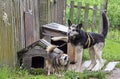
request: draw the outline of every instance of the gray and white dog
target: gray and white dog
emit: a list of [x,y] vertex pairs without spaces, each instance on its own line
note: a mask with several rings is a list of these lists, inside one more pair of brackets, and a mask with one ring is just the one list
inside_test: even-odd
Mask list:
[[[108,20],[106,15],[103,11],[102,15],[103,23],[103,30],[101,34],[89,32],[84,32],[86,31],[81,30],[82,24],[80,24],[76,25],[72,24],[70,20],[68,20],[68,29],[69,27],[68,33],[68,37],[54,37],[51,39],[55,41],[59,40],[68,41],[75,47],[75,52],[76,58],[75,56],[76,60],[75,58],[76,62],[76,72],[79,72],[80,70],[81,65],[82,61],[82,56],[84,51],[83,50],[87,48],[88,48],[91,61],[91,63],[88,67],[87,69],[89,70],[96,71],[100,70],[104,65],[104,62],[102,58],[102,51],[104,47],[105,43],[105,39],[108,32]],[[96,67],[97,62],[96,61],[97,58],[99,62],[99,66]]]
[[59,49],[55,49],[58,47],[54,45],[51,45],[47,47],[46,50],[48,53],[48,59],[46,61],[46,66],[48,73],[49,76],[51,72],[54,74],[56,74],[58,76],[62,76],[62,75],[68,68],[70,61],[69,56],[67,54],[63,54],[65,53],[61,50]]

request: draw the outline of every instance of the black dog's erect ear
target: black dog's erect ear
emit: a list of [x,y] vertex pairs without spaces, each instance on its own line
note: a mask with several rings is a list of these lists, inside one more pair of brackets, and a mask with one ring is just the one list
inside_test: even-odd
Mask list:
[[68,18],[68,26],[69,28],[72,24],[72,23]]
[[82,25],[82,23],[81,23],[77,25],[77,29],[81,29]]

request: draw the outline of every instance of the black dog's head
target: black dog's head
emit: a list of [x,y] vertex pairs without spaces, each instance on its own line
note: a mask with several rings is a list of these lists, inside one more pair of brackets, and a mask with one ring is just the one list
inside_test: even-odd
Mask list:
[[78,34],[79,36],[79,32],[82,26],[82,24],[77,24],[79,25],[72,24],[72,23],[69,19],[68,22],[68,29],[69,27],[68,34],[68,38],[71,39],[75,39]]

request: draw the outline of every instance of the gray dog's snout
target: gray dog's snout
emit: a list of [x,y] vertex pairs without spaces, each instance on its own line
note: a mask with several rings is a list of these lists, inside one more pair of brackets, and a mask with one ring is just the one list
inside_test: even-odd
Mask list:
[[67,60],[68,57],[67,56],[63,59],[66,60]]

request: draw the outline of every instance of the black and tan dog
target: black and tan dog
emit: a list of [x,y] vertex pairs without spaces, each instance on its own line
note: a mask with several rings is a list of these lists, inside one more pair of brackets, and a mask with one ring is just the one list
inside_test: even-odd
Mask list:
[[63,53],[64,52],[59,49],[54,49],[58,46],[53,45],[49,45],[51,46],[48,46],[46,50],[48,53],[48,59],[46,61],[46,66],[48,73],[49,76],[51,71],[52,73],[57,75],[58,76],[62,76],[62,75],[68,68],[70,60],[68,55]]
[[[55,37],[51,39],[55,41],[58,40],[62,40],[71,42],[71,44],[75,47],[76,57],[75,56],[76,60],[76,71],[78,71],[79,73],[82,61],[83,50],[87,48],[88,48],[91,60],[91,64],[89,65],[87,69],[90,70],[97,71],[101,69],[104,65],[104,62],[102,58],[102,51],[105,44],[105,40],[108,30],[108,20],[106,15],[103,11],[102,15],[103,23],[103,30],[101,34],[89,32],[84,32],[86,31],[81,30],[82,24],[80,24],[76,25],[72,24],[70,20],[68,20],[68,27],[69,25],[68,29],[69,27],[68,33],[68,37]],[[95,64],[96,66],[96,60],[97,58],[99,62],[99,66],[96,67]]]

